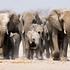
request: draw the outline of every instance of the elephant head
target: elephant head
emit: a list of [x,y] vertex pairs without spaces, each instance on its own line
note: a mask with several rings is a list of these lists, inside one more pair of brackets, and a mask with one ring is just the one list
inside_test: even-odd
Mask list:
[[12,32],[15,33],[15,32],[19,33],[19,29],[18,31],[19,28],[18,27],[20,23],[18,15],[15,13],[16,14],[11,14],[10,17],[10,19],[7,25],[8,31],[8,32]]
[[30,26],[34,23],[36,23],[35,14],[36,13],[29,12],[25,12],[21,14],[21,18],[23,26],[23,27],[25,34],[28,30],[29,31]]
[[61,21],[63,25],[64,31],[65,34],[69,33],[70,29],[70,17],[69,19],[70,15],[70,11],[63,11],[60,17],[60,21]]
[[56,29],[60,31],[62,31],[62,28],[60,23],[60,19],[59,19],[61,15],[61,11],[59,10],[53,10],[50,15],[49,15],[47,19],[51,26]]

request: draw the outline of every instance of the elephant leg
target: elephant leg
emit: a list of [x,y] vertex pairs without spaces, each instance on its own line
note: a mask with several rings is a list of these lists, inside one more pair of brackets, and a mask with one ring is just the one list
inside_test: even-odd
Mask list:
[[46,46],[46,57],[49,58],[50,58],[50,50],[49,52],[50,45],[49,41],[47,41]]
[[25,59],[26,55],[26,51],[25,46],[26,42],[25,38],[22,38],[23,50],[23,56]]
[[42,39],[41,42],[39,46],[39,52],[40,58],[42,61],[43,57],[43,48],[44,50],[43,41]]
[[[14,53],[16,57],[14,58],[18,58],[19,56],[18,57],[19,53],[19,48],[20,42],[20,38],[17,38],[15,42],[14,51]],[[22,52],[22,51],[21,50],[21,52]]]
[[27,58],[30,59],[30,49],[28,50],[28,54]]
[[15,59],[14,54],[14,47],[12,46],[10,50],[10,53],[11,59]]
[[36,58],[42,60],[43,60],[43,52],[44,52],[42,47],[38,47],[36,50]]
[[8,48],[7,46],[3,46],[3,55],[4,59],[9,59],[9,55]]
[[23,56],[25,59],[28,55],[29,46],[27,37],[25,36],[23,39]]
[[31,58],[32,59],[33,59],[34,51],[35,50],[31,49],[31,56],[30,54]]
[[21,33],[22,40],[23,52],[23,58],[24,58],[28,57],[26,55],[26,50],[27,52],[26,47],[26,40],[25,31],[22,35]]
[[39,49],[38,47],[35,51],[36,55],[37,60],[39,57]]
[[68,43],[68,39],[66,34],[64,37],[63,48],[61,60],[67,60],[67,55]]
[[40,59],[43,60],[43,50],[41,48],[40,55]]
[[63,45],[63,41],[58,40],[60,41],[58,41],[59,45],[60,55],[60,57],[62,57]]
[[50,39],[49,47],[50,51],[50,57],[53,57],[53,53],[54,49],[52,39]]
[[58,36],[57,38],[58,34],[57,36],[57,30],[54,29],[52,34],[52,38],[54,51],[52,53],[54,61],[55,60],[59,60],[59,55],[60,57],[59,53],[58,40]]
[[12,38],[10,38],[10,46],[8,47],[10,47],[9,51],[10,49],[10,54],[9,54],[11,57],[11,59],[14,59],[14,43]]

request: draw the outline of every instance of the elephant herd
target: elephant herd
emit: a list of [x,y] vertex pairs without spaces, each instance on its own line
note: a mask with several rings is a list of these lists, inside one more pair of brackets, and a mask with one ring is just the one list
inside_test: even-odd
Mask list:
[[[19,51],[22,52],[23,52],[23,58],[32,59],[36,58],[39,59],[44,59],[44,57],[45,55],[47,59],[48,58],[52,57],[53,60],[68,60],[67,57],[68,44],[70,44],[70,11],[68,10],[64,10],[56,9],[54,10],[50,10],[52,11],[48,13],[50,14],[44,16],[40,15],[40,13],[36,11],[37,12],[31,12],[31,11],[20,13],[22,14],[17,14],[16,12],[12,11],[0,11],[0,48],[2,48],[2,54],[4,59],[14,59],[19,58]],[[22,45],[23,51],[19,50],[20,46],[20,44],[22,41]]]

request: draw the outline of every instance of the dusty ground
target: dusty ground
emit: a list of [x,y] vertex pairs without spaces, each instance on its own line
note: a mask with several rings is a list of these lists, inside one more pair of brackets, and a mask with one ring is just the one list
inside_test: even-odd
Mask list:
[[[23,59],[25,60],[16,59],[18,60],[0,60],[0,70],[70,70],[70,61],[62,62],[64,61],[53,61],[52,59],[38,60],[29,60]],[[70,59],[70,49],[69,47],[68,55],[69,61]]]

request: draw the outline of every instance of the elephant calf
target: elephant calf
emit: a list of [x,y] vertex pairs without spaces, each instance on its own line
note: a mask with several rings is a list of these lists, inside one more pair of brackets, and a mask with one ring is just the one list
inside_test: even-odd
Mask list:
[[29,59],[33,59],[34,53],[35,51],[36,55],[36,58],[38,58],[40,53],[40,36],[36,31],[33,30],[29,31],[28,30],[27,37],[28,41],[27,39],[29,47],[28,53],[28,57]]

